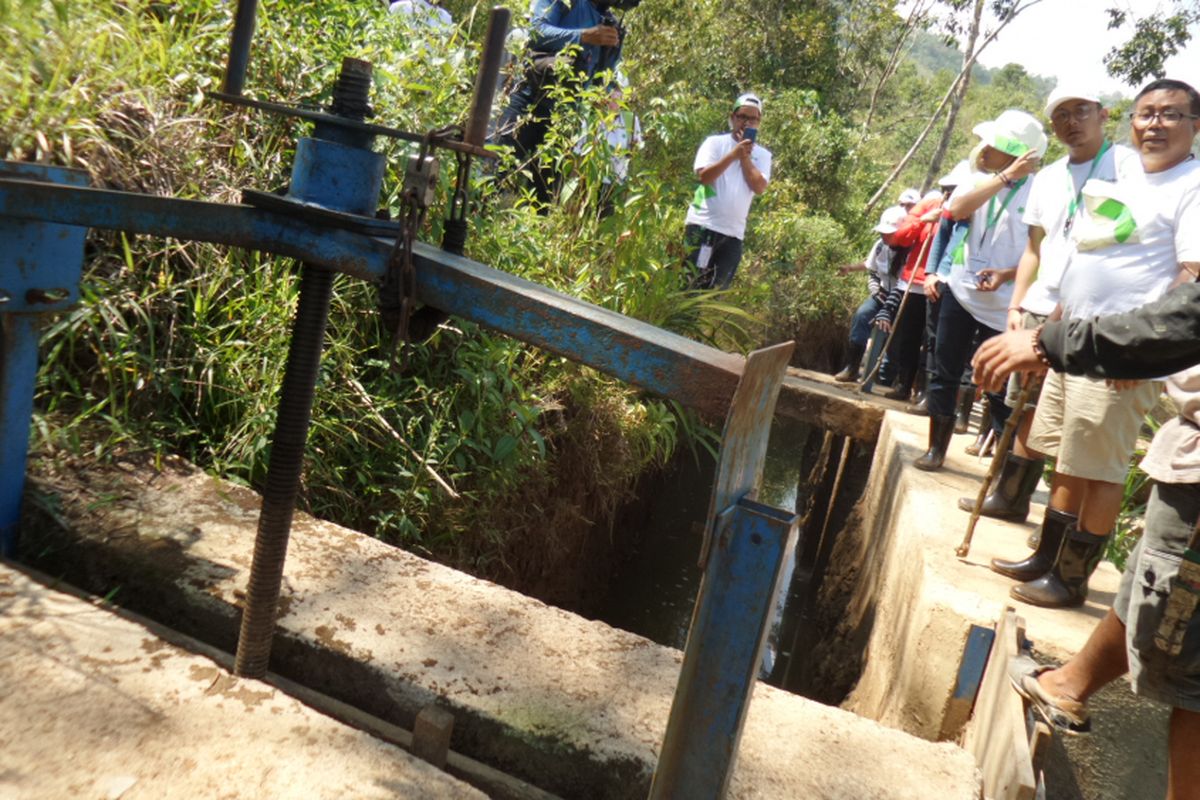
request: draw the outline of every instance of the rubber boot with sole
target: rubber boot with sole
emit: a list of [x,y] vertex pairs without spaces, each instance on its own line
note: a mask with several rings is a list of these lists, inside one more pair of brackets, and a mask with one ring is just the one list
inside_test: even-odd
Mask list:
[[865,345],[850,344],[848,350],[846,366],[839,372],[833,376],[835,381],[844,383],[856,381],[859,376],[862,358],[865,352]]
[[1067,529],[1055,564],[1048,573],[1036,579],[1013,587],[1010,591],[1010,596],[1025,603],[1046,608],[1067,608],[1080,606],[1086,601],[1088,590],[1088,581],[1102,559],[1109,537],[1108,535],[1096,535],[1085,532],[1072,525]]
[[974,389],[971,387],[960,387],[958,391],[958,402],[956,412],[956,422],[954,430],[955,434],[962,434],[967,432],[970,424],[970,417],[974,402]]
[[945,457],[953,432],[955,416],[929,415],[930,425],[928,450],[913,463],[915,467],[924,471],[934,471],[940,469],[944,462]]
[[[998,477],[994,482],[980,509],[981,516],[1011,521],[1024,522],[1028,515],[1031,497],[1038,485],[1044,464],[1042,459],[1027,459],[1010,452],[1006,457]],[[975,498],[962,497],[958,501],[958,508],[969,513],[973,511]]]
[[1049,572],[1053,567],[1062,543],[1066,530],[1077,522],[1077,515],[1047,507],[1041,530],[1041,536],[1035,551],[1023,560],[1015,561],[992,559],[991,570],[1015,580],[1023,582],[1032,581]]

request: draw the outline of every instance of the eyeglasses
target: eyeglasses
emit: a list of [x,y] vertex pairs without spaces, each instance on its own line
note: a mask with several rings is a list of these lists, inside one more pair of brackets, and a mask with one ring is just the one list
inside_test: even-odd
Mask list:
[[1051,118],[1052,123],[1056,125],[1064,124],[1073,119],[1078,122],[1084,122],[1092,118],[1098,110],[1096,106],[1090,104],[1077,107],[1073,109],[1060,109],[1055,111]]
[[740,113],[735,113],[734,118],[744,123],[753,124],[760,122],[762,116],[751,116]]
[[1182,112],[1176,109],[1169,108],[1157,110],[1145,109],[1131,113],[1130,118],[1133,124],[1139,127],[1146,127],[1153,123],[1155,119],[1160,120],[1162,124],[1167,126],[1177,124],[1186,119],[1198,119],[1200,116]]

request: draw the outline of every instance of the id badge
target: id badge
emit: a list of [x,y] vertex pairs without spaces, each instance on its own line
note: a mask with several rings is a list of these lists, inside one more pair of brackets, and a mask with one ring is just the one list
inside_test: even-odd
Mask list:
[[967,268],[970,276],[969,281],[972,286],[977,286],[980,279],[979,274],[984,270],[989,268],[988,259],[983,256],[971,255],[968,261]]
[[698,269],[703,270],[707,269],[713,253],[713,246],[710,244],[702,244],[698,253],[696,265]]

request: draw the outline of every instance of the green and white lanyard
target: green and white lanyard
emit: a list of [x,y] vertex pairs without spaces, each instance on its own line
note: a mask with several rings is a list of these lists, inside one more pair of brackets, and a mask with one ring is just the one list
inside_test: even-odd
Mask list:
[[1015,183],[1006,195],[999,209],[995,209],[996,196],[989,198],[986,225],[980,239],[980,246],[982,247],[986,241],[988,233],[992,231],[1014,197],[1020,190],[1028,179],[1028,175]]
[[1092,160],[1089,170],[1082,184],[1076,189],[1070,172],[1069,163],[1065,169],[1070,191],[1072,195],[1068,208],[1068,215],[1064,224],[1064,237],[1069,236],[1075,218],[1081,203],[1083,188],[1093,176],[1100,163],[1112,145],[1111,141],[1105,140],[1096,156]]

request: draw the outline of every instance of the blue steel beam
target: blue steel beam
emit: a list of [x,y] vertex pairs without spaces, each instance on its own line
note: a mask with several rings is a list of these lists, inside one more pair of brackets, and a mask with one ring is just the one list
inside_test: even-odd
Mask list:
[[[414,248],[417,294],[422,302],[595,368],[684,405],[718,417],[726,414],[746,359],[716,349],[419,242]],[[392,248],[392,241],[334,228],[326,228],[267,209],[147,196],[103,190],[66,188],[13,180],[0,180],[0,217],[41,220],[230,245],[289,256],[368,280],[382,279]]]
[[684,660],[650,793],[651,800],[719,800],[725,795],[754,686],[757,666],[784,566],[795,548],[798,515],[753,502],[761,475],[774,410],[793,343],[789,342],[751,353],[729,409],[725,426],[701,560],[704,572],[685,648]]
[[[13,556],[19,519],[34,398],[41,313],[61,310],[77,300],[86,229],[77,227],[0,217],[0,391],[0,556]],[[0,174],[77,184],[86,183],[87,175],[79,171],[31,164],[0,164]]]

